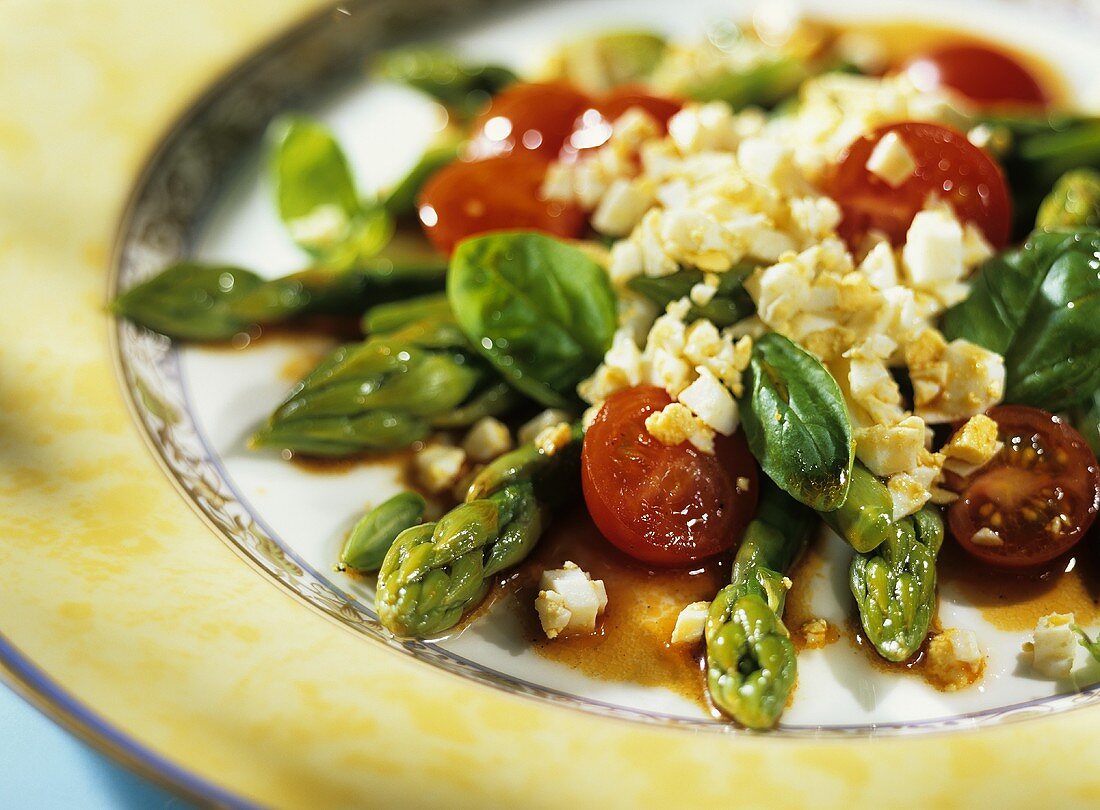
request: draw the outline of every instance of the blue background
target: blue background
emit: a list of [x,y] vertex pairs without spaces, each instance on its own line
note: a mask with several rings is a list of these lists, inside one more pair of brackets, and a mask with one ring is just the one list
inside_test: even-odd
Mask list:
[[154,809],[191,810],[192,805],[133,774],[74,738],[5,686],[0,683],[0,807],[27,810],[63,808],[79,808],[83,810]]

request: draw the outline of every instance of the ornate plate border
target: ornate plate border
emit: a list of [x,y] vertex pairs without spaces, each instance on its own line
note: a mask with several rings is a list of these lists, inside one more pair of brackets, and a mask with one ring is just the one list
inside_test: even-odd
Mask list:
[[[212,86],[175,124],[147,164],[120,224],[107,291],[109,299],[186,253],[192,233],[240,152],[255,144],[272,117],[314,88],[335,83],[375,48],[424,30],[425,19],[442,26],[515,4],[514,0],[356,0],[313,18],[250,57]],[[372,611],[349,598],[301,561],[240,499],[191,414],[180,372],[179,353],[166,338],[124,322],[117,322],[110,335],[112,354],[128,406],[156,459],[186,499],[225,542],[251,564],[301,600],[350,629],[433,666],[492,687],[576,709],[633,720],[726,733],[748,733],[725,722],[638,711],[557,691],[491,670],[430,643],[396,641],[383,631]],[[1100,704],[1100,685],[1083,691],[970,713],[922,721],[871,725],[780,726],[779,737],[862,736],[974,728]]]

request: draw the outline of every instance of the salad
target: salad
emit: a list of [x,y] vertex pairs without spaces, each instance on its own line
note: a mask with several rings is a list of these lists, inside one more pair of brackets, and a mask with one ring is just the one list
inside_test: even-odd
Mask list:
[[[434,99],[448,124],[403,180],[377,196],[360,193],[341,147],[323,124],[300,114],[280,117],[268,132],[272,186],[279,215],[306,258],[302,271],[274,279],[244,268],[183,261],[119,294],[114,313],[179,341],[219,342],[283,327],[356,333],[297,383],[250,439],[255,451],[332,459],[409,450],[416,484],[363,514],[340,550],[339,569],[377,577],[376,606],[383,627],[399,638],[439,638],[472,620],[492,589],[530,556],[556,516],[582,502],[603,539],[642,570],[684,569],[727,560],[726,579],[702,600],[683,605],[668,642],[698,654],[713,709],[752,729],[775,726],[796,685],[798,655],[783,614],[796,562],[827,526],[850,546],[849,587],[863,638],[889,663],[925,658],[943,689],[963,689],[981,679],[985,655],[974,631],[937,625],[937,557],[948,542],[988,571],[1054,571],[1087,537],[1100,503],[1100,121],[1065,105],[1056,80],[1024,56],[960,35],[905,53],[867,29],[758,18],[754,25],[719,24],[698,42],[674,42],[647,30],[586,36],[557,47],[539,74],[521,78],[505,65],[470,63],[441,50],[407,49],[381,54],[372,71]],[[543,569],[527,606],[549,641],[594,633],[616,609],[604,582],[567,558]],[[1036,674],[1064,678],[1078,646],[1100,653],[1070,613],[1042,617],[1026,649]],[[816,619],[797,631],[820,642],[836,630]]]

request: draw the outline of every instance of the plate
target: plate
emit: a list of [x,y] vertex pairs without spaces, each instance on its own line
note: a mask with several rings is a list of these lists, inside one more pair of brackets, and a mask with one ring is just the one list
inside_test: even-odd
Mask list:
[[[135,40],[114,51],[136,19],[126,15],[85,29],[75,19],[55,29],[53,76],[85,89],[86,105],[65,114],[47,103],[26,104],[16,126],[0,129],[0,143],[22,195],[7,195],[3,271],[18,304],[4,319],[2,410],[1,562],[9,576],[0,598],[4,666],[39,702],[131,763],[205,800],[288,805],[423,802],[449,795],[460,805],[486,802],[654,804],[720,801],[735,783],[738,798],[751,803],[769,798],[897,800],[897,770],[945,768],[958,757],[972,764],[943,782],[906,785],[905,800],[974,794],[1022,801],[1029,789],[1007,790],[999,779],[1058,761],[1059,781],[1038,780],[1036,796],[1072,790],[1079,801],[1099,787],[1082,758],[1096,695],[1019,677],[1014,659],[1019,633],[993,641],[985,691],[944,696],[915,681],[878,673],[845,642],[803,656],[799,692],[778,735],[751,735],[709,718],[698,705],[670,691],[596,680],[511,644],[506,611],[442,643],[395,645],[377,631],[368,587],[330,573],[339,538],[357,512],[397,483],[391,468],[366,466],[323,475],[242,451],[242,437],[282,394],[288,373],[322,345],[263,340],[244,351],[175,349],[154,336],[103,318],[104,297],[183,253],[238,262],[275,274],[302,261],[276,229],[256,157],[263,125],[284,107],[305,108],[334,124],[365,184],[382,184],[417,154],[426,114],[401,93],[368,86],[360,68],[370,50],[409,36],[437,35],[482,56],[529,64],[539,49],[572,32],[630,20],[690,35],[722,10],[715,4],[589,2],[515,7],[497,3],[370,2],[323,11],[259,51],[213,85],[162,138],[167,122],[226,62],[270,36],[243,4],[237,14],[201,4],[167,22],[158,47]],[[846,4],[845,13],[951,19],[1057,57],[1080,90],[1096,63],[1087,45],[1067,36],[1068,16],[1037,30],[1034,8],[1005,5]],[[131,186],[110,275],[105,250],[112,216]],[[951,607],[947,592],[944,611],[951,623],[975,625],[982,617]],[[815,592],[832,595],[836,578],[823,563]],[[98,160],[88,162],[74,132],[96,139]],[[135,182],[141,147],[159,149]],[[33,97],[31,78],[3,87]],[[173,99],[158,97],[152,87],[180,87]]]

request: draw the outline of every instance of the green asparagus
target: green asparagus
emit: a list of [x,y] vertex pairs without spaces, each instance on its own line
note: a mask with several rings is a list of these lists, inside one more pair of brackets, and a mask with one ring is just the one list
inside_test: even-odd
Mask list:
[[889,491],[881,481],[857,462],[852,468],[850,485],[847,496],[841,506],[835,511],[820,513],[825,523],[849,543],[857,552],[866,553],[873,551],[888,540],[895,539],[907,530],[904,522],[895,522],[892,517],[893,505]]
[[1049,194],[1044,199],[1039,208],[1036,219],[1036,228],[1048,230],[1067,229],[1096,228],[1100,227],[1100,173],[1092,169],[1078,169],[1067,172],[1060,177]]
[[943,540],[944,526],[938,508],[927,507],[915,515],[895,524],[896,530],[873,553],[855,555],[850,569],[849,584],[858,606],[864,631],[880,655],[889,661],[900,662],[907,660],[921,647],[928,633],[936,602],[936,558]]
[[174,339],[190,341],[222,341],[258,326],[277,325],[305,315],[356,315],[371,303],[390,301],[443,288],[447,266],[445,257],[418,245],[396,241],[385,251],[348,270],[319,265],[277,279],[265,280],[248,269],[186,261],[169,266],[159,274],[130,288],[111,303],[112,312]]
[[386,553],[396,538],[403,531],[422,522],[426,504],[424,498],[417,493],[406,491],[394,496],[366,513],[352,529],[341,551],[339,566],[341,570],[349,568],[356,571],[369,572],[377,570],[381,565]]
[[466,501],[435,522],[412,527],[399,535],[386,555],[379,574],[375,605],[383,625],[396,636],[422,638],[441,634],[459,622],[463,615],[478,604],[487,593],[494,576],[524,559],[535,546],[544,525],[544,506],[576,478],[580,447],[579,429],[570,443],[550,454],[529,446],[521,447],[486,468],[476,477]]
[[1016,236],[1023,238],[1031,231],[1040,205],[1059,177],[1071,170],[1081,168],[1100,168],[1100,118],[1068,114],[1052,114],[1037,116],[1002,116],[983,119],[980,123],[990,131],[990,150],[1000,159],[1013,194]]
[[803,549],[815,522],[814,513],[765,479],[757,516],[748,526],[734,561],[730,585],[722,589],[712,603],[705,629],[708,690],[714,705],[746,727],[759,729],[772,727],[782,712],[796,680],[797,670],[795,651],[781,617],[789,582],[784,575]]
[[[515,399],[499,389],[500,377],[472,349],[452,319],[427,318],[391,332],[374,335],[362,343],[341,346],[300,382],[252,440],[253,447],[273,447],[318,456],[344,456],[367,450],[399,449],[427,436],[434,426],[459,427],[454,410],[465,411],[471,421],[509,408]],[[494,392],[487,406],[483,398],[488,391]]]
[[[744,279],[755,269],[755,265],[745,263],[734,267],[730,271],[718,275],[718,286],[710,301],[702,305],[693,305],[685,319],[689,322],[704,318],[710,320],[719,328],[730,326],[755,313],[755,305],[743,285]],[[697,270],[683,270],[664,277],[637,276],[627,281],[627,287],[663,308],[671,302],[688,296],[695,285],[703,283],[704,273]]]

